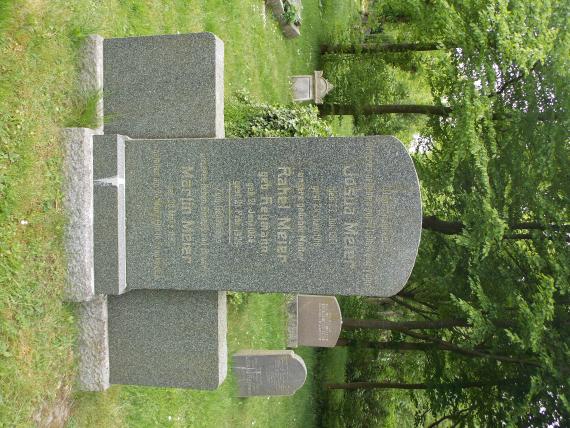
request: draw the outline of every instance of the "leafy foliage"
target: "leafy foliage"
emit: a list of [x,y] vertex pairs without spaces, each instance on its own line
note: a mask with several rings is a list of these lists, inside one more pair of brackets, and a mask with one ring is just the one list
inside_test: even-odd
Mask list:
[[250,137],[290,137],[313,136],[331,136],[332,132],[328,124],[318,116],[318,111],[313,105],[294,105],[286,106],[261,103],[252,100],[247,92],[241,91],[236,93],[233,99],[226,108],[226,132],[228,136],[241,138]]
[[[375,17],[382,30],[381,41],[438,43],[442,50],[421,56],[422,76],[429,82],[434,104],[450,106],[451,115],[429,118],[418,139],[414,159],[420,176],[425,214],[462,225],[456,232],[425,230],[413,275],[399,298],[405,318],[466,321],[455,327],[417,332],[392,332],[388,340],[418,341],[418,333],[424,342],[453,344],[455,349],[423,352],[422,378],[427,384],[427,403],[419,401],[416,416],[423,424],[442,417],[459,426],[543,426],[568,423],[570,417],[568,332],[570,279],[569,222],[570,176],[564,166],[570,164],[570,74],[569,4],[560,2],[519,0],[490,2],[473,0],[453,1],[387,0],[376,4]],[[342,61],[356,63],[369,60],[365,54],[344,56]],[[464,388],[466,380],[488,383],[478,388]],[[353,98],[355,103],[379,103],[376,99]],[[386,64],[391,53],[374,60]],[[405,376],[399,379],[417,382],[417,378]],[[383,75],[386,71],[380,67],[375,75]]]
[[301,18],[297,9],[295,5],[290,3],[289,1],[284,1],[283,3],[284,11],[282,15],[282,17],[287,23],[292,24],[300,25],[301,21]]

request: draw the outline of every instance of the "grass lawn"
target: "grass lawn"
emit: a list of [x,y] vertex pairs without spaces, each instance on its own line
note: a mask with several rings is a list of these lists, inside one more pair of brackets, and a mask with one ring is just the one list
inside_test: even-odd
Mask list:
[[321,389],[325,383],[343,383],[346,381],[345,370],[349,352],[349,348],[345,347],[337,347],[335,348],[321,350],[318,354],[318,364],[317,369],[319,374],[318,377],[321,384],[315,387],[320,389],[319,395],[321,416],[320,421],[322,427],[333,428],[341,428],[347,425],[342,417],[343,412],[342,408],[345,390],[325,390]]
[[[85,36],[94,33],[109,37],[205,31],[215,32],[225,43],[225,68],[226,100],[237,89],[246,89],[260,101],[285,103],[289,100],[288,75],[313,72],[318,60],[319,42],[338,36],[354,17],[360,5],[360,1],[338,0],[304,0],[302,36],[294,40],[285,40],[271,15],[266,13],[262,0],[18,0],[0,0],[0,426],[46,425],[50,420],[57,426],[67,419],[70,426],[300,426],[307,427],[314,421],[315,387],[311,375],[302,391],[290,398],[233,398],[235,386],[231,373],[223,386],[214,393],[114,386],[107,393],[84,394],[75,392],[76,364],[74,350],[76,336],[74,306],[62,302],[65,259],[62,244],[64,219],[61,207],[61,152],[59,129],[64,126],[81,124],[84,107],[76,89],[78,47]],[[283,295],[252,295],[237,304],[230,304],[228,341],[230,353],[243,348],[282,348],[284,343]],[[311,374],[316,359],[312,351],[302,350]]]

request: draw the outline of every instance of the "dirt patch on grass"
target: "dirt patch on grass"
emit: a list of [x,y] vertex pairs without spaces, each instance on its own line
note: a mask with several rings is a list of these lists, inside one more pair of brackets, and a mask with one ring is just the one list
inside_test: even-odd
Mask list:
[[37,427],[46,428],[56,428],[63,427],[70,414],[72,400],[71,397],[72,386],[67,382],[60,382],[55,399],[49,402],[45,402],[41,406],[33,415],[33,421]]

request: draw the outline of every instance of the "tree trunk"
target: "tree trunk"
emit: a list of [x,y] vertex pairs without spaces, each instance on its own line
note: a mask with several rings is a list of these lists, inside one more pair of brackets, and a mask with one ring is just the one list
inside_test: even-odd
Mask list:
[[[458,235],[462,233],[464,229],[464,224],[458,221],[448,221],[442,220],[434,216],[424,216],[422,222],[422,228],[443,234],[450,235]],[[509,230],[519,230],[523,229],[527,230],[554,231],[570,231],[570,224],[563,224],[559,225],[555,224],[543,224],[536,222],[517,222],[509,225]],[[524,240],[533,239],[533,236],[529,233],[508,233],[504,235],[503,239],[518,240]],[[568,237],[565,241],[569,241]]]
[[[318,106],[321,115],[353,115],[351,116],[363,115],[367,116],[371,115],[390,114],[417,114],[434,115],[444,117],[449,116],[453,111],[451,107],[434,105],[412,104],[365,105],[359,106],[348,104],[323,104]],[[534,114],[526,113],[529,116],[533,116],[538,121],[548,121],[559,120],[560,115],[555,113],[547,112]],[[507,112],[505,113],[495,113],[491,116],[493,120],[507,120],[511,119],[522,112]]]
[[412,329],[447,329],[455,327],[465,327],[469,326],[467,320],[463,319],[451,319],[428,321],[394,321],[371,319],[344,319],[342,325],[342,330],[353,330],[362,328],[369,329],[378,329],[398,331],[406,331]]
[[[394,321],[371,319],[344,319],[342,325],[342,330],[369,329],[379,329],[397,331],[404,331],[419,329],[448,329],[456,327],[468,327],[470,323],[465,319],[450,319],[436,320],[414,321]],[[493,324],[498,327],[503,328],[513,327],[514,323],[508,320],[492,320]]]
[[469,349],[463,348],[452,343],[439,338],[407,330],[402,333],[414,338],[431,342],[439,347],[438,349],[456,353],[457,354],[470,357],[486,358],[507,363],[527,365],[538,367],[541,365],[535,361],[527,359],[507,356],[485,352],[479,349]]
[[393,15],[385,15],[384,18],[384,22],[391,23],[408,23],[412,21],[412,17],[409,15],[400,14],[397,14]]
[[349,346],[382,350],[401,351],[403,352],[408,351],[422,351],[422,352],[441,349],[438,345],[433,343],[407,342],[385,341],[362,341],[339,338],[335,346]]
[[456,221],[448,221],[442,220],[434,216],[424,216],[422,220],[422,228],[444,234],[451,235],[457,235],[462,233],[464,226],[462,222]]
[[427,428],[434,428],[446,420],[453,420],[459,417],[464,417],[464,414],[469,412],[475,409],[477,407],[475,406],[471,406],[471,407],[457,411],[457,412],[447,415],[445,415],[439,419],[430,424]]
[[[462,233],[465,225],[459,221],[448,221],[442,220],[435,216],[424,216],[422,222],[422,227],[425,229],[434,231],[439,233],[451,235],[457,235]],[[543,231],[547,230],[558,231],[570,231],[570,224],[563,224],[559,225],[553,224],[542,224],[538,222],[517,222],[509,225],[509,230],[519,230],[523,229],[530,230],[539,230]]]
[[369,115],[394,113],[405,114],[420,114],[446,116],[451,113],[451,108],[443,106],[432,105],[410,104],[376,105],[367,105],[359,107],[353,105],[323,104],[318,106],[321,115]]
[[445,46],[440,43],[364,43],[362,44],[354,44],[347,46],[335,46],[325,44],[321,45],[321,54],[348,54],[371,53],[419,52],[426,51],[432,51],[455,48],[457,46],[449,45]]
[[336,389],[351,390],[368,389],[399,389],[414,390],[439,389],[451,387],[464,389],[467,388],[482,388],[492,386],[501,386],[510,382],[506,380],[502,381],[499,380],[494,382],[476,381],[461,381],[450,384],[440,384],[414,383],[379,382],[352,382],[341,384],[326,384],[326,388],[329,390]]
[[418,339],[428,341],[426,342],[407,342],[385,341],[362,341],[346,339],[338,339],[336,346],[350,346],[364,348],[403,352],[408,351],[419,351],[424,352],[433,350],[450,352],[467,357],[478,358],[486,358],[507,363],[527,365],[538,367],[540,365],[535,361],[485,352],[480,349],[468,349],[462,348],[450,342],[444,341],[438,338],[416,333],[407,330],[404,334]]

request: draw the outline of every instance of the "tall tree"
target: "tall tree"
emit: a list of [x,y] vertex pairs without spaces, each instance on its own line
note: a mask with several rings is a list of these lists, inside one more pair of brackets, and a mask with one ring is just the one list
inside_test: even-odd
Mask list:
[[[568,424],[570,412],[569,335],[570,251],[567,240],[569,236],[570,165],[570,68],[569,3],[561,2],[511,0],[507,2],[460,1],[414,2],[422,11],[410,22],[412,40],[446,43],[453,39],[461,48],[431,56],[430,84],[435,105],[444,104],[451,110],[445,115],[432,116],[417,142],[419,147],[414,157],[420,177],[426,222],[416,266],[405,292],[429,306],[411,301],[415,308],[425,308],[434,320],[466,319],[465,324],[438,329],[393,330],[387,341],[418,340],[486,354],[482,358],[438,349],[423,353],[426,363],[422,366],[430,412],[440,418],[469,407],[469,421],[482,426]],[[428,385],[451,385],[460,378],[484,382],[490,379],[517,379],[510,384],[475,388],[432,388]],[[410,310],[409,315],[423,322],[428,320]],[[510,325],[498,325],[493,321],[508,318]],[[428,9],[432,9],[433,26],[426,20]],[[489,356],[509,357],[510,363]]]

